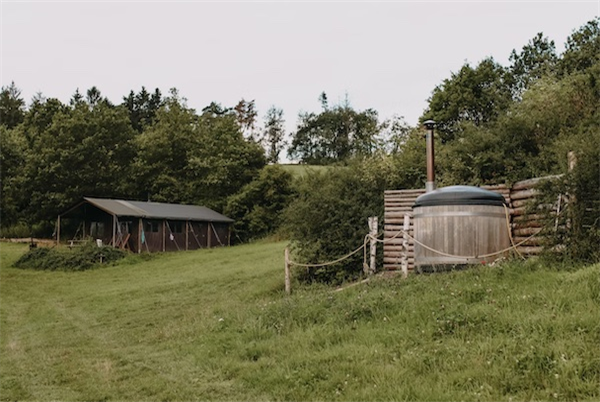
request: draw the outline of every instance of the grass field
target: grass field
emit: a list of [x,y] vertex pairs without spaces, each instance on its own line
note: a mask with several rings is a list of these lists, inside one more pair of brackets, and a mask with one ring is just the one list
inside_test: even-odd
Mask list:
[[398,278],[378,279],[337,292],[324,286],[297,287],[290,297],[283,292],[283,243],[263,243],[228,248],[166,254],[147,260],[133,255],[117,265],[84,272],[44,272],[13,269],[10,265],[26,250],[26,246],[0,243],[0,399],[5,400],[296,400],[437,400],[441,401],[600,400],[600,265],[561,270],[544,267],[533,261],[434,275],[415,275],[406,280]]

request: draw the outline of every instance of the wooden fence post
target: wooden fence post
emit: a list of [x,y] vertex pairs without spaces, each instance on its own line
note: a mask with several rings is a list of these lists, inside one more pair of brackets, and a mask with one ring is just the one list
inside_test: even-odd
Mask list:
[[408,265],[409,243],[409,237],[408,233],[410,228],[410,214],[404,214],[403,229],[403,240],[402,247],[403,245],[402,267],[402,273],[404,278],[407,278],[408,274]]
[[286,247],[284,252],[285,272],[285,292],[288,294],[292,293],[291,292],[291,281],[290,277],[289,256],[289,248]]
[[378,217],[376,216],[374,217],[370,217],[368,218],[370,233],[370,265],[368,274],[373,275],[376,271],[376,241],[378,229]]
[[568,171],[572,171],[575,167],[577,163],[577,159],[576,155],[574,151],[569,151],[567,155],[568,163]]

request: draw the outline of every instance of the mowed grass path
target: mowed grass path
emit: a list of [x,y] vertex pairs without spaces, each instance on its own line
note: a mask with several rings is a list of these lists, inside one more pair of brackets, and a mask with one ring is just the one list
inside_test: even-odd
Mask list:
[[161,255],[148,261],[135,256],[118,265],[85,272],[35,272],[9,267],[26,247],[1,243],[0,296],[0,399],[5,400],[451,400],[600,400],[600,264],[569,271],[552,270],[533,262],[484,267],[447,274],[411,276],[408,280],[382,278],[338,292],[323,286],[297,287],[292,296],[283,294],[283,242]]

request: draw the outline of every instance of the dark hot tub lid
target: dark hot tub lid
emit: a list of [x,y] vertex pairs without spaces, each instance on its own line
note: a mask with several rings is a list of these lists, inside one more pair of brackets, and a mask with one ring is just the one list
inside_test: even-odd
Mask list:
[[456,185],[458,186],[452,186],[440,188],[422,195],[417,198],[413,207],[456,205],[487,205],[502,206],[506,204],[504,197],[498,193],[483,189],[478,187]]

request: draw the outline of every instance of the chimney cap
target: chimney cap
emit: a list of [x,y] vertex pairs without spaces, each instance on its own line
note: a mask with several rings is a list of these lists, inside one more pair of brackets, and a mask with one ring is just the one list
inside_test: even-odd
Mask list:
[[422,123],[428,129],[433,129],[436,123],[435,121],[430,119]]

